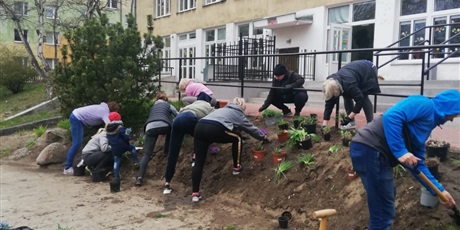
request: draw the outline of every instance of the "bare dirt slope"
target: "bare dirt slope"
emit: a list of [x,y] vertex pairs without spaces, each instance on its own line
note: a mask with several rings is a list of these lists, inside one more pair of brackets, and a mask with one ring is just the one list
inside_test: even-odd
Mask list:
[[[136,172],[127,164],[124,164],[122,172],[122,192],[110,195],[108,183],[98,184],[91,183],[89,178],[62,178],[60,166],[42,169],[43,173],[52,178],[49,182],[35,186],[57,186],[62,187],[79,182],[77,193],[87,196],[95,195],[99,199],[92,199],[93,203],[109,207],[118,201],[123,203],[123,212],[134,213],[138,212],[137,217],[128,218],[129,223],[138,223],[144,229],[156,226],[144,219],[154,218],[156,212],[167,213],[190,225],[187,229],[223,229],[234,225],[238,229],[277,229],[276,218],[284,211],[291,211],[293,218],[289,225],[289,229],[318,229],[319,221],[311,217],[313,211],[329,208],[337,209],[337,215],[328,219],[329,229],[366,229],[368,218],[365,191],[359,179],[351,181],[346,178],[346,168],[351,165],[347,147],[333,154],[327,152],[332,145],[341,144],[339,135],[335,130],[331,141],[323,141],[320,134],[321,143],[315,143],[311,150],[288,149],[287,160],[295,160],[299,154],[311,153],[315,156],[316,164],[309,168],[297,164],[285,174],[287,178],[282,178],[277,185],[274,180],[274,166],[271,155],[271,149],[281,146],[276,140],[266,146],[269,151],[262,163],[254,163],[250,149],[259,141],[250,138],[245,145],[246,153],[242,160],[245,169],[238,177],[231,174],[232,163],[229,143],[221,145],[221,153],[214,155],[208,155],[201,187],[204,198],[198,205],[191,205],[191,168],[188,155],[193,151],[192,138],[187,138],[182,149],[175,175],[172,182],[173,192],[169,197],[162,194],[163,176],[167,159],[162,153],[164,140],[160,139],[157,145],[156,155],[150,163],[144,185],[140,187],[133,187]],[[455,227],[453,219],[448,215],[450,211],[439,205],[434,210],[420,205],[420,185],[408,172],[404,172],[403,177],[398,177],[394,180],[397,187],[397,215],[393,229],[445,229]],[[440,164],[441,181],[460,204],[460,165],[453,160],[460,160],[460,153],[449,152],[450,159]],[[278,127],[274,126],[267,127],[263,121],[252,120],[258,127],[267,129],[269,135],[278,132]],[[149,212],[150,202],[160,207]],[[33,162],[33,156],[28,156],[23,162]],[[101,218],[112,218],[109,213],[104,213]],[[204,223],[198,224],[194,220],[204,218]],[[86,208],[95,208],[86,204]]]

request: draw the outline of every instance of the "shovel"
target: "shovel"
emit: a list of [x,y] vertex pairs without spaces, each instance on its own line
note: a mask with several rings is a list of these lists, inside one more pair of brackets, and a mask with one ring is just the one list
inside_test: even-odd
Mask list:
[[[447,202],[449,200],[448,199],[432,182],[416,167],[415,166],[412,170],[418,175],[418,177],[424,181],[437,195],[443,202]],[[449,215],[452,216],[450,217],[454,218],[456,225],[460,226],[460,212],[456,206],[454,205],[452,205],[451,209],[452,209],[454,213]]]

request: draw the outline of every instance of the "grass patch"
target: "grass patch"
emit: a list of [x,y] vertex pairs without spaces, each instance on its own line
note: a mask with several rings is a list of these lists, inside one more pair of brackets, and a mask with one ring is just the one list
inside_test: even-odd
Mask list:
[[42,120],[61,115],[59,109],[54,109],[56,110],[45,111],[28,115],[21,116],[7,121],[0,121],[0,128],[5,128],[10,127],[21,124],[30,122]]
[[4,149],[0,149],[0,159],[8,156],[12,153],[12,149],[8,148]]
[[0,86],[0,100],[1,104],[0,109],[0,119],[2,120],[7,117],[11,116],[26,109],[38,104],[41,102],[46,101],[45,94],[45,83],[27,83],[24,88],[24,91],[16,94],[13,94],[7,89],[3,86]]

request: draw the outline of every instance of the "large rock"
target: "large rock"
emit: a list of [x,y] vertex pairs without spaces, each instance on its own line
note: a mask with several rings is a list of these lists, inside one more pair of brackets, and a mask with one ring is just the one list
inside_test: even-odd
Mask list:
[[38,165],[43,166],[56,163],[61,163],[65,161],[66,155],[66,149],[63,144],[58,142],[54,142],[47,146],[46,147],[46,148],[42,150],[38,157],[37,156],[36,162]]
[[46,132],[42,134],[40,138],[37,139],[36,144],[39,148],[43,148],[48,145],[55,142],[64,143],[68,141],[67,137],[66,136],[66,130],[61,128],[54,128],[44,131]]
[[18,149],[11,154],[8,158],[9,159],[14,160],[16,160],[14,161],[19,160],[23,158],[32,152],[26,147],[25,147],[23,148]]

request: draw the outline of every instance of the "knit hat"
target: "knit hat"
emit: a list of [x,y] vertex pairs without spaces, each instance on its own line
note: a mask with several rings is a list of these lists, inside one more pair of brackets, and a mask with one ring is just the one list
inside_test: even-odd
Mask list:
[[119,113],[115,112],[111,112],[108,117],[111,122],[114,121],[120,121],[121,119],[121,115]]
[[284,75],[288,72],[286,68],[283,64],[279,64],[277,65],[276,65],[273,71],[273,74],[276,76]]

